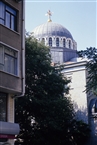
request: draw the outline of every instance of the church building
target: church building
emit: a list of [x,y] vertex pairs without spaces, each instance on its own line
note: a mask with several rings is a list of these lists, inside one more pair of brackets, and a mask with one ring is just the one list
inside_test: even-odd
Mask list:
[[87,83],[87,74],[88,74],[85,66],[87,62],[87,59],[79,58],[77,56],[77,43],[74,39],[71,33],[65,27],[60,24],[52,22],[51,18],[52,14],[50,10],[47,13],[48,17],[48,21],[45,23],[40,25],[35,28],[34,28],[32,32],[34,36],[38,41],[38,42],[42,42],[47,46],[49,46],[51,55],[52,62],[55,66],[56,64],[60,65],[64,65],[64,68],[62,72],[65,76],[71,79],[70,88],[70,96],[73,103],[74,108],[76,113],[76,118],[80,120],[82,120],[86,123],[90,125],[91,131],[91,137],[87,145],[96,145],[97,143],[97,108],[96,110],[97,104],[97,100],[95,96],[91,93],[86,93],[85,91],[85,87]]

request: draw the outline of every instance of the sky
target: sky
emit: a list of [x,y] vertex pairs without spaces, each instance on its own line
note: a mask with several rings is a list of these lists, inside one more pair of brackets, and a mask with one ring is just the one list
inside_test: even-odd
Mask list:
[[72,34],[73,38],[77,43],[77,50],[84,50],[87,48],[91,47],[95,47],[97,48],[97,27],[96,29],[97,23],[97,9],[96,11],[97,5],[97,0],[59,0],[61,1],[57,0],[25,0],[25,27],[26,31],[31,32],[32,32],[35,27],[47,22],[48,17],[45,15],[49,9],[52,13],[52,18],[51,16],[52,22],[58,23],[65,27],[67,29],[68,29],[71,34]]

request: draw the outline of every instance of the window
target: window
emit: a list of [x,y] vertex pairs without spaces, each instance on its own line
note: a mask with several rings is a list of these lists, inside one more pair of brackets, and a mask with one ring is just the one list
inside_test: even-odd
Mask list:
[[0,93],[0,121],[7,121],[7,98],[6,94],[2,93]]
[[59,38],[56,38],[56,47],[59,47]]
[[52,38],[50,36],[49,41],[49,46],[52,46]]
[[63,47],[66,47],[66,41],[67,40],[63,39]]
[[95,102],[94,109],[94,113],[97,113],[97,99]]
[[42,38],[42,42],[45,46],[45,40],[46,39]]
[[10,48],[6,47],[2,45],[0,45],[0,69],[11,74],[17,75],[17,64],[18,52]]
[[11,7],[7,5],[0,1],[0,24],[2,24],[11,29],[15,31],[17,31],[17,11]]
[[69,48],[71,48],[71,41],[69,39]]
[[97,103],[96,101],[95,108],[95,113],[97,113]]

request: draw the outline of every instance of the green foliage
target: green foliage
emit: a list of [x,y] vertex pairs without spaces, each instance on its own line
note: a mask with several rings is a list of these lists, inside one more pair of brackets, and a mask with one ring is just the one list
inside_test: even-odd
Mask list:
[[86,57],[88,58],[87,65],[86,63],[86,68],[88,71],[87,83],[86,87],[86,91],[89,92],[90,90],[93,91],[97,96],[97,80],[96,82],[97,78],[97,49],[93,47],[88,48],[86,50],[82,51],[80,51],[78,52],[79,56]]
[[56,68],[51,66],[51,59],[49,51],[49,48],[46,47],[42,44],[37,42],[34,38],[30,37],[26,38],[26,92],[24,97],[16,99],[16,120],[20,125],[20,129],[21,127],[20,133],[17,137],[17,142],[16,144],[20,143],[20,139],[23,139],[22,140],[21,144],[26,145],[55,145],[53,144],[60,145],[76,145],[76,142],[74,141],[72,128],[74,116],[73,106],[70,99],[65,96],[63,96],[63,93],[68,94],[69,90],[69,88],[63,86],[65,86],[71,81],[63,77],[59,68],[60,67],[56,67]]
[[84,145],[86,143],[90,136],[90,130],[89,125],[88,125],[81,120],[82,121],[79,121],[73,120],[71,125],[72,125],[71,129],[73,130],[71,131],[73,135],[74,140],[77,144],[78,145]]

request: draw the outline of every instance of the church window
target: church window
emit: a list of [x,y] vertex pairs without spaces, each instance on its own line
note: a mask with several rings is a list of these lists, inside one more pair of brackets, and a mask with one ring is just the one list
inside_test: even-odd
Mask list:
[[56,38],[56,47],[59,47],[59,38]]
[[92,116],[93,114],[94,118],[97,113],[97,99],[95,98],[91,100],[90,103],[89,107],[89,111],[91,114]]
[[66,47],[66,39],[63,39],[63,47]]
[[97,101],[96,99],[95,106],[95,110],[94,110],[96,114],[97,112]]
[[52,46],[52,38],[50,36],[49,41],[49,46]]
[[71,48],[71,40],[69,40],[69,48]]
[[45,40],[46,39],[42,38],[42,42],[45,46]]

